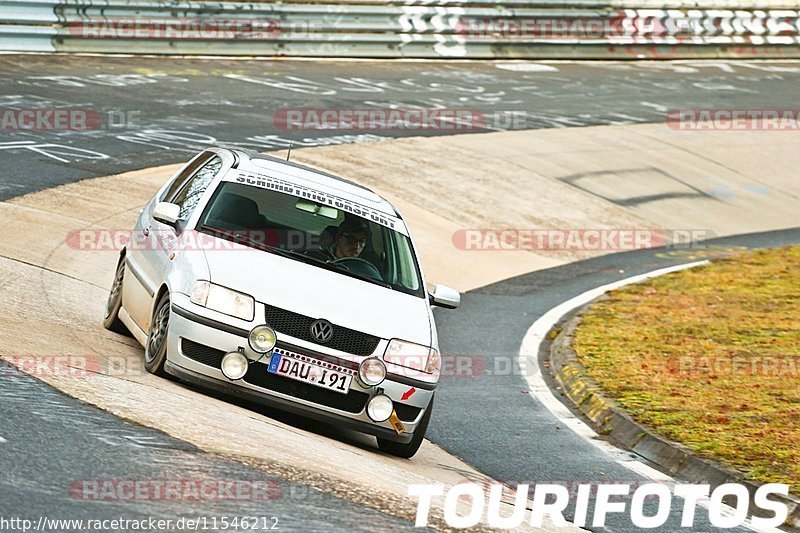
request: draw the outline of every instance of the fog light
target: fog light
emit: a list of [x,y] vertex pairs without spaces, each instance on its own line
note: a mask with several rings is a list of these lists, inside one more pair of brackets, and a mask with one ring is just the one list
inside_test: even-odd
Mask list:
[[363,384],[370,386],[376,386],[383,382],[386,376],[386,368],[384,363],[380,359],[372,357],[362,361],[359,367],[359,377]]
[[249,343],[251,348],[258,353],[268,353],[275,347],[277,340],[275,331],[266,325],[260,325],[252,329],[249,335]]
[[238,380],[245,376],[247,372],[249,364],[247,358],[240,352],[230,352],[223,357],[221,364],[222,373],[230,380]]
[[392,400],[386,395],[381,394],[373,397],[369,402],[367,408],[367,414],[374,422],[382,422],[389,419],[394,410]]

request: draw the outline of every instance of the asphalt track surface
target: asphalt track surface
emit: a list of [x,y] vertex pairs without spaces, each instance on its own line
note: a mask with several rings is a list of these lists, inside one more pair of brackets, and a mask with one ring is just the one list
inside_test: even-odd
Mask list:
[[[490,477],[514,486],[520,484],[555,483],[574,488],[580,483],[637,484],[647,481],[616,461],[636,457],[622,452],[618,457],[611,457],[566,427],[528,394],[528,387],[519,367],[509,370],[508,359],[516,360],[522,340],[531,324],[552,308],[588,290],[630,277],[662,268],[726,255],[747,249],[782,246],[800,243],[800,228],[788,230],[723,238],[702,243],[706,248],[649,249],[604,256],[532,273],[493,284],[464,294],[458,313],[436,312],[442,353],[456,359],[466,357],[477,362],[469,372],[466,364],[444,376],[437,392],[437,403],[428,433],[428,438]],[[605,529],[586,529],[616,531],[639,531],[625,514],[609,514]],[[679,531],[682,501],[676,500],[664,531]],[[720,531],[712,527],[699,508],[693,531]],[[656,509],[649,509],[646,514],[652,516]],[[539,353],[540,365],[546,353]]]
[[[800,73],[799,62],[645,62],[536,64],[532,73],[519,69],[531,64],[478,62],[380,62],[240,61],[228,59],[132,58],[27,55],[0,56],[0,110],[89,110],[98,120],[90,131],[14,129],[9,122],[0,127],[0,200],[67,182],[185,160],[208,144],[232,144],[262,151],[302,146],[393,137],[611,124],[662,122],[670,109],[794,109]],[[474,112],[480,117],[470,129],[339,130],[287,129],[274,119],[279,112],[294,109],[336,110],[437,109]]]
[[[361,133],[386,137],[451,134],[455,131],[405,131],[361,132],[283,131],[274,124],[273,113],[282,108],[340,109],[438,107],[476,109],[496,118],[506,111],[524,114],[524,128],[568,127],[662,121],[668,109],[703,108],[793,108],[800,66],[786,63],[556,64],[546,72],[517,72],[482,63],[341,63],[28,56],[2,56],[0,62],[0,108],[85,108],[97,110],[102,117],[134,116],[121,131],[106,124],[94,131],[0,131],[0,195],[3,199],[86,178],[184,160],[207,144],[235,144],[263,150],[285,148],[292,139],[299,146],[366,140]],[[93,457],[86,478],[178,478],[206,471],[237,479],[263,478],[263,473],[206,455],[160,433],[128,424],[64,396],[33,380],[4,376],[0,412],[0,466],[5,474],[0,481],[0,515],[69,516],[73,512],[92,518],[162,514],[166,517],[223,515],[226,504],[116,503],[75,500],[63,491]],[[640,481],[638,476],[567,429],[528,395],[523,376],[493,371],[465,378],[444,376],[428,438],[492,477],[512,484],[527,482],[587,483]],[[496,361],[515,359],[527,328],[548,309],[588,289],[646,271],[693,260],[698,252],[650,250],[607,256],[526,275],[466,293],[460,311],[437,313],[443,354],[479,355],[490,370],[498,368]],[[362,524],[382,524],[391,530],[408,524],[329,496],[318,495],[310,506],[300,498],[270,501],[270,516],[298,517],[297,527],[306,530],[320,524],[351,530]],[[721,239],[722,248],[772,246],[800,241],[800,231]],[[624,515],[609,515],[609,531],[634,531]],[[118,431],[122,440],[92,437],[91,426],[104,436]],[[309,489],[281,481],[283,487],[301,493]],[[695,531],[712,530],[699,522]]]
[[[203,520],[199,529],[211,530],[214,520],[246,518],[248,523],[258,523],[258,531],[270,529],[277,524],[277,531],[383,531],[412,529],[412,524],[302,485],[266,475],[261,471],[233,461],[213,456],[161,432],[129,423],[107,413],[83,404],[0,362],[0,436],[5,440],[0,444],[0,517],[32,520],[34,525],[43,517],[51,526],[41,530],[56,531],[90,530],[87,524],[82,528],[62,524],[58,526],[55,520],[172,520],[175,526],[180,519]],[[165,481],[181,482],[168,493]],[[11,530],[9,526],[0,526],[0,530]]]

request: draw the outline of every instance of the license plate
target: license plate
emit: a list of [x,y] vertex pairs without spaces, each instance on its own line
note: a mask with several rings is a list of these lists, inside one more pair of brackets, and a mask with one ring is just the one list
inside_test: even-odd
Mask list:
[[328,364],[325,367],[309,359],[303,359],[288,354],[274,353],[268,367],[268,372],[286,377],[343,394],[348,394],[353,376],[344,368]]

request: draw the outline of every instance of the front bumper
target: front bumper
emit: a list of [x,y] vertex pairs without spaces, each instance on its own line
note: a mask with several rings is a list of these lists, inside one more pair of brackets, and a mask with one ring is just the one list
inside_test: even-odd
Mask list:
[[[240,349],[254,362],[260,356],[251,350],[246,337],[248,330],[210,316],[211,312],[193,304],[181,295],[175,295],[171,314],[165,370],[180,379],[227,394],[277,408],[317,420],[401,443],[409,442],[433,396],[432,388],[412,387],[405,379],[403,383],[392,380],[390,375],[379,387],[364,388],[354,379],[347,396],[267,372],[268,357],[250,364],[251,368],[243,380],[231,381],[222,374],[219,365],[222,354]],[[398,435],[389,421],[377,423],[370,419],[365,410],[367,402],[379,389],[392,398],[406,431]],[[299,347],[279,344],[279,349],[312,357],[314,353]],[[336,357],[316,353],[335,363]],[[341,361],[341,366],[351,368],[352,362]],[[411,388],[416,388],[409,398],[408,393]]]

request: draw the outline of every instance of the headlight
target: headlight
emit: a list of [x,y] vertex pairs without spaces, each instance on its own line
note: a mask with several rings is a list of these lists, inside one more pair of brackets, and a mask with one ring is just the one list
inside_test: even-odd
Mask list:
[[275,331],[265,325],[259,325],[252,329],[249,335],[249,342],[250,346],[255,352],[264,354],[269,352],[276,346],[277,339]]
[[369,402],[367,408],[367,414],[374,422],[382,422],[390,418],[394,410],[392,401],[387,395],[380,394],[373,397]]
[[230,352],[224,356],[221,362],[221,371],[229,380],[238,380],[245,376],[249,367],[249,363],[246,357],[241,352]]
[[384,356],[385,361],[404,367],[409,368],[431,374],[435,373],[439,370],[440,362],[440,358],[438,352],[433,348],[397,339],[392,339],[387,347]]
[[254,301],[253,297],[226,288],[206,281],[198,281],[194,283],[190,292],[190,300],[194,303],[222,313],[248,321],[252,321],[254,317]]
[[376,386],[383,382],[386,376],[386,366],[379,358],[371,357],[362,361],[359,367],[359,378],[366,386]]

